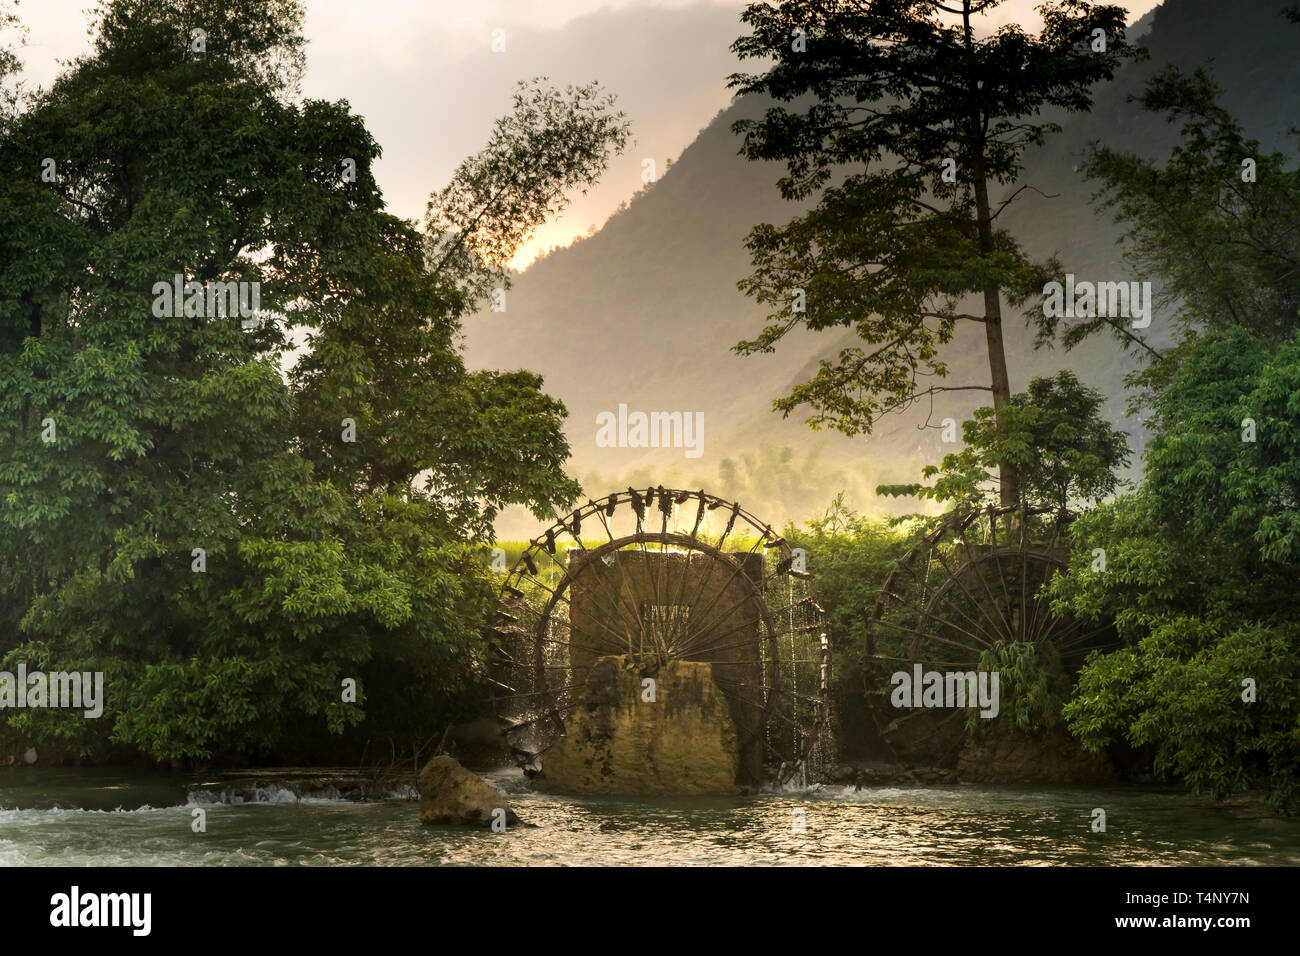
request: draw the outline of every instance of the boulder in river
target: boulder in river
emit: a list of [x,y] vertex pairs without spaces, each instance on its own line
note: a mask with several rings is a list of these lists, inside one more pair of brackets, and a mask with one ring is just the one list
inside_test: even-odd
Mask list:
[[420,823],[427,825],[444,825],[489,826],[497,809],[503,810],[506,825],[513,825],[521,822],[502,795],[477,775],[461,766],[455,758],[445,754],[433,757],[419,773],[420,796]]

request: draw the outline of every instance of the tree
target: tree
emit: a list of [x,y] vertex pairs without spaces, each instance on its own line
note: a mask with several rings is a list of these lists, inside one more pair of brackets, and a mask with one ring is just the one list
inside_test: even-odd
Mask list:
[[[744,94],[766,94],[781,103],[812,97],[804,111],[773,106],[761,120],[737,122],[746,158],[785,161],[788,173],[778,184],[785,199],[800,200],[821,193],[815,209],[784,226],[760,225],[746,239],[756,269],[739,287],[773,309],[760,336],[735,347],[743,354],[771,351],[792,329],[852,328],[867,346],[847,348],[773,404],[786,415],[807,404],[812,426],[832,425],[846,434],[869,433],[880,415],[945,391],[988,390],[999,421],[1012,392],[1003,342],[1001,298],[1019,306],[1040,292],[1046,275],[1061,271],[1056,262],[1034,263],[996,220],[1027,184],[995,200],[992,190],[1016,182],[1024,151],[1058,128],[1038,115],[1045,106],[1074,111],[1089,109],[1092,84],[1109,77],[1132,49],[1124,39],[1125,10],[1073,0],[1039,6],[1045,25],[1036,37],[1012,23],[978,39],[974,22],[997,6],[997,0],[964,0],[953,10],[933,0],[789,0],[780,4],[752,3],[741,17],[754,31],[732,45],[740,58],[771,58],[776,64],[761,75],[734,74],[730,85]],[[943,353],[960,321],[984,327],[991,384],[927,385],[923,380],[947,376]],[[1009,505],[1019,498],[1014,463],[1000,461],[1002,501]],[[981,296],[982,311],[963,311],[963,298]]]
[[[542,514],[573,501],[578,486],[564,475],[563,409],[529,372],[467,372],[458,349],[459,319],[474,306],[464,262],[429,262],[430,235],[387,213],[370,169],[380,150],[348,103],[297,99],[303,7],[294,0],[104,0],[97,9],[94,48],[24,106],[0,137],[0,499],[0,644],[10,665],[105,672],[107,708],[100,722],[59,711],[8,716],[9,726],[89,752],[111,739],[161,758],[327,744],[324,732],[411,738],[465,708],[490,582],[475,550],[500,506],[519,502]],[[540,164],[512,184],[514,203],[483,208],[479,227],[503,238],[493,252],[507,254],[563,190],[598,175],[625,128],[593,86],[594,104],[539,89],[521,96],[554,105],[511,126]],[[202,293],[224,283],[258,283],[259,311],[236,316]],[[179,306],[155,290],[178,275],[200,293]],[[347,679],[356,683],[355,704],[340,693]],[[295,357],[295,331],[307,348]]]
[[1072,372],[1062,371],[1052,378],[1034,377],[1026,392],[1011,395],[1003,411],[1000,430],[992,407],[979,408],[963,426],[963,450],[946,455],[941,464],[923,468],[924,479],[936,479],[933,485],[880,486],[878,494],[914,496],[949,503],[958,511],[986,505],[991,497],[1006,501],[999,491],[999,463],[1008,462],[1019,476],[1017,505],[1040,504],[1064,512],[1081,502],[1096,502],[1113,494],[1119,482],[1115,472],[1129,463],[1129,451],[1126,434],[1112,427],[1101,411],[1105,399],[1097,390],[1084,387]]
[[611,152],[621,152],[628,142],[630,129],[623,113],[614,111],[614,99],[593,83],[560,91],[536,86],[546,78],[537,78],[531,86],[521,82],[515,90],[512,114],[498,120],[486,148],[460,165],[447,186],[430,199],[424,227],[432,239],[430,258],[436,272],[446,269],[464,280],[467,293],[486,296],[494,284],[509,285],[505,265],[532,230],[567,207],[570,192],[594,182],[606,167]]
[[[1145,450],[1146,474],[1142,487],[1081,517],[1074,526],[1070,569],[1049,585],[1055,609],[1084,619],[1114,621],[1123,646],[1090,657],[1063,712],[1072,731],[1096,751],[1117,740],[1154,748],[1156,770],[1219,796],[1258,787],[1275,806],[1290,807],[1300,800],[1300,629],[1300,600],[1294,583],[1300,576],[1300,291],[1297,276],[1300,223],[1300,174],[1279,154],[1264,155],[1216,101],[1217,89],[1206,74],[1167,70],[1155,76],[1141,100],[1147,108],[1184,121],[1182,142],[1163,165],[1096,147],[1086,167],[1102,184],[1101,199],[1128,227],[1129,254],[1165,280],[1167,299],[1180,305],[1178,342],[1136,378],[1154,435]],[[1065,331],[1067,345],[1100,328],[1086,322]]]
[[[1099,184],[1097,206],[1125,226],[1126,257],[1146,273],[1163,277],[1162,306],[1175,307],[1180,330],[1246,327],[1274,342],[1287,341],[1300,322],[1300,167],[1287,168],[1289,161],[1281,152],[1266,153],[1217,102],[1222,92],[1203,68],[1188,75],[1171,66],[1154,75],[1138,101],[1145,109],[1181,125],[1182,141],[1161,164],[1094,143],[1082,170]],[[1060,326],[1059,319],[1041,318],[1040,338],[1060,337],[1067,349],[1110,325],[1124,345],[1155,361],[1135,382],[1157,389],[1174,375],[1179,358],[1176,350],[1158,353],[1121,323],[1102,317]]]
[[[1073,731],[1095,751],[1118,739],[1155,748],[1156,768],[1218,796],[1258,786],[1279,806],[1300,798],[1300,704],[1294,691],[1300,676],[1300,601],[1294,584],[1300,575],[1300,407],[1300,334],[1279,346],[1253,330],[1228,327],[1186,340],[1177,376],[1153,398],[1157,429],[1146,451],[1147,475],[1142,488],[1077,519],[1070,568],[1049,586],[1056,609],[1086,620],[1113,620],[1124,646],[1089,658],[1064,713]],[[1243,440],[1245,419],[1254,426]]]
[[[17,72],[20,65],[19,59],[10,47],[11,43],[21,43],[25,38],[25,32],[10,3],[0,0],[0,37],[5,41],[0,43],[0,82],[10,75]],[[16,110],[17,91],[0,89],[0,121]]]

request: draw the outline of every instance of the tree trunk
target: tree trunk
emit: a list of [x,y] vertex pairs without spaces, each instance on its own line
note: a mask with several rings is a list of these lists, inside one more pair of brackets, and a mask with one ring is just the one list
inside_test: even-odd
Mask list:
[[[1002,413],[1010,398],[1010,385],[1003,339],[999,287],[993,283],[983,289],[985,312],[984,320],[994,408],[1000,440],[1005,437]],[[983,166],[982,150],[977,147],[972,151],[975,158],[973,185],[976,203],[980,255],[987,256],[993,252],[993,235],[987,187]],[[1000,504],[1008,507],[1016,505],[1019,499],[1019,477],[1012,463],[1003,458],[999,460]]]
[[[984,288],[986,341],[989,361],[994,408],[999,439],[1005,439],[1003,410],[1010,400],[1010,387],[1002,331],[999,286],[992,284]],[[993,250],[993,230],[983,152],[985,128],[979,109],[970,119],[969,138],[972,163],[972,183],[976,206],[979,247],[982,256],[989,256]],[[1005,507],[1017,505],[1019,496],[1019,477],[1015,468],[1004,457],[999,461],[1000,503]],[[970,20],[972,9],[971,0],[963,0],[962,7],[965,49],[969,58],[974,54],[973,33]],[[978,82],[968,82],[968,90],[973,102],[978,103]]]

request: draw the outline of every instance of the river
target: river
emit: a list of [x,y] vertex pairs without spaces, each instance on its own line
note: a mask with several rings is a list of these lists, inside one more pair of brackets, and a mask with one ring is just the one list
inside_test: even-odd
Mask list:
[[[1184,865],[1239,864],[1300,865],[1300,819],[1273,818],[1245,805],[1220,805],[1171,790],[983,787],[977,786],[851,788],[832,785],[725,798],[659,799],[567,798],[533,792],[517,770],[485,774],[532,827],[513,827],[505,833],[418,826],[416,803],[404,798],[362,803],[326,798],[298,800],[290,792],[271,788],[256,802],[231,804],[229,791],[219,787],[188,793],[192,776],[139,771],[22,768],[0,770],[0,865],[580,865],[584,864],[1081,865]],[[1106,810],[1106,832],[1091,831],[1092,810]],[[206,832],[193,832],[196,807],[206,812]]]

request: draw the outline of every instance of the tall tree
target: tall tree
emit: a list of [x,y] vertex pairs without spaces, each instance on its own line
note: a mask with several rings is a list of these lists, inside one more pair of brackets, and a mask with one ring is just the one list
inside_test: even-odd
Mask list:
[[[1140,101],[1147,109],[1182,123],[1182,140],[1164,163],[1097,147],[1085,167],[1102,185],[1099,199],[1126,226],[1127,254],[1163,280],[1167,301],[1178,305],[1178,341],[1136,377],[1153,436],[1144,453],[1146,472],[1143,486],[1082,516],[1074,526],[1071,568],[1049,584],[1057,608],[1083,619],[1113,621],[1124,646],[1088,659],[1064,716],[1085,745],[1097,751],[1118,740],[1152,748],[1156,770],[1221,796],[1255,787],[1281,807],[1300,805],[1300,641],[1296,624],[1300,617],[1300,392],[1300,168],[1281,153],[1265,153],[1217,102],[1218,90],[1207,73],[1167,69],[1153,77]],[[1099,329],[1096,322],[1081,322],[1063,330],[1067,345]]]
[[[959,0],[952,6],[932,0],[788,0],[779,4],[753,3],[741,17],[754,31],[732,45],[739,57],[775,60],[764,74],[735,74],[729,84],[744,94],[763,94],[781,103],[810,100],[806,108],[771,107],[761,120],[736,123],[747,158],[785,161],[788,170],[778,186],[787,200],[821,197],[814,209],[784,226],[760,225],[746,239],[756,270],[739,288],[774,309],[760,335],[735,347],[743,354],[771,351],[793,329],[852,328],[864,343],[821,363],[817,374],[773,403],[785,415],[806,404],[812,427],[830,425],[847,434],[869,433],[882,414],[947,391],[989,390],[998,417],[1012,396],[1004,344],[1002,298],[1018,306],[1040,293],[1045,277],[1061,270],[1056,262],[1034,263],[996,220],[1028,183],[995,198],[994,189],[1016,183],[1025,150],[1059,127],[1040,116],[1046,106],[1072,112],[1091,108],[1091,86],[1109,77],[1133,48],[1125,40],[1125,11],[1117,6],[1066,0],[1042,4],[1043,29],[1036,36],[1011,23],[977,36],[977,22],[999,5],[999,0]],[[959,322],[979,323],[984,328],[990,383],[926,384],[948,374],[943,354]],[[1016,467],[1005,458],[999,463],[1000,499],[1009,506],[1019,499]],[[967,296],[980,296],[983,309],[964,310]]]
[[[1180,125],[1181,141],[1164,161],[1157,162],[1099,144],[1092,147],[1083,165],[1084,174],[1099,184],[1096,203],[1100,211],[1110,211],[1125,230],[1125,258],[1163,280],[1162,304],[1175,310],[1177,329],[1184,340],[1195,332],[1245,327],[1273,342],[1286,342],[1300,325],[1300,167],[1280,151],[1266,152],[1218,102],[1222,91],[1204,68],[1187,74],[1171,66],[1154,75],[1137,101],[1148,111]],[[1171,382],[1182,359],[1180,346],[1157,353],[1124,327],[1110,324],[1122,344],[1155,361],[1134,378],[1143,398]],[[1067,349],[1108,326],[1107,319],[1097,317],[1068,323],[1044,317],[1039,330],[1042,338],[1059,337]]]
[[[519,502],[542,514],[575,498],[578,486],[564,474],[563,409],[530,373],[468,372],[458,348],[459,321],[473,306],[465,265],[428,259],[430,238],[418,224],[389,215],[371,170],[380,150],[348,103],[297,98],[303,8],[297,0],[103,0],[96,13],[93,47],[3,127],[0,145],[0,647],[10,665],[105,672],[107,706],[99,722],[64,713],[7,715],[9,725],[90,748],[111,739],[163,758],[266,749],[365,724],[362,733],[414,733],[457,704],[473,679],[478,633],[490,589],[474,550],[500,506]],[[538,89],[554,110],[510,127],[536,165],[514,189],[518,204],[484,209],[482,225],[508,238],[493,251],[506,255],[566,187],[597,177],[626,132],[600,91],[591,102]],[[258,283],[259,314],[235,316],[208,297],[216,282]],[[178,274],[197,291],[180,309],[158,290]],[[355,703],[340,693],[355,680]]]

